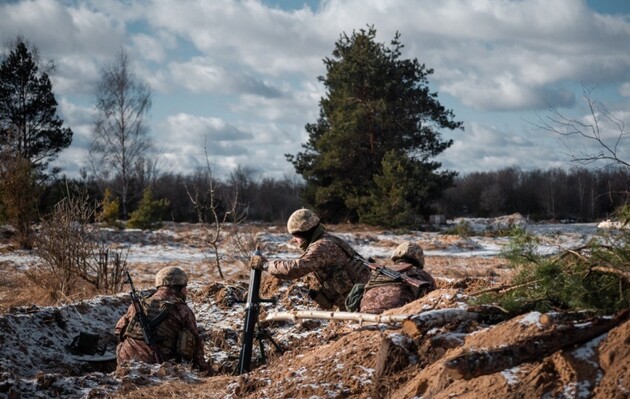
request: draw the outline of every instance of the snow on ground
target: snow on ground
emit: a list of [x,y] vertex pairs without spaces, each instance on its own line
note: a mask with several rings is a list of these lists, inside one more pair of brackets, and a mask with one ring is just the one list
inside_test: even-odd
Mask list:
[[[12,387],[19,386],[23,397],[48,397],[52,394],[70,398],[80,398],[100,392],[103,396],[115,391],[128,380],[140,385],[147,374],[163,379],[184,377],[191,380],[199,378],[193,371],[142,365],[145,371],[129,370],[124,377],[118,377],[109,370],[102,372],[94,369],[95,361],[71,354],[67,347],[75,336],[83,331],[100,334],[108,347],[105,356],[112,356],[115,342],[113,326],[129,305],[128,293],[124,293],[58,307],[31,307],[14,309],[0,318],[0,398],[9,397]],[[196,238],[203,235],[203,229],[195,225],[186,226],[185,233],[182,227],[167,223],[164,228],[153,232],[133,230],[107,232],[109,241],[128,249],[127,263],[134,279],[145,281],[144,288],[150,286],[154,273],[165,265],[177,265],[196,276],[205,276],[215,255]],[[425,257],[444,257],[464,260],[471,257],[497,257],[508,242],[508,238],[482,234],[502,226],[495,219],[459,219],[448,223],[444,230],[451,229],[459,223],[467,222],[475,233],[467,237],[452,236],[441,232],[409,231],[401,234],[385,231],[355,233],[335,230],[365,257],[387,258],[398,244],[406,240],[417,241],[425,249]],[[214,364],[228,364],[233,367],[239,352],[238,339],[243,320],[244,304],[239,302],[247,294],[244,278],[214,287],[207,277],[190,284],[190,295],[198,295],[202,300],[189,300],[206,344],[206,356]],[[556,253],[564,249],[584,245],[597,231],[597,224],[531,224],[521,218],[511,223],[541,237],[540,253]],[[278,228],[271,228],[258,235],[266,255],[269,259],[299,256],[299,249],[289,243],[290,236]],[[299,285],[278,287],[277,294],[281,298],[274,304],[262,304],[262,312],[269,310],[279,311],[308,309],[311,304],[306,299],[306,290]],[[318,332],[317,326],[326,322],[315,321],[309,324],[279,326],[274,328],[274,338],[280,342],[299,345]],[[0,263],[5,271],[28,268],[40,260],[32,252],[14,250],[6,244],[0,244]],[[232,270],[225,270],[231,276],[248,276],[248,271],[241,265],[231,264]],[[365,369],[358,377],[361,384],[369,384],[372,370]],[[221,299],[207,293],[213,289],[222,290]],[[222,250],[221,256],[231,255]],[[582,387],[573,387],[578,393]],[[506,379],[514,378],[506,373]]]
[[[459,218],[449,222],[438,232],[412,231],[400,234],[388,231],[360,234],[349,232],[334,232],[347,241],[364,256],[383,259],[389,257],[395,247],[400,243],[407,240],[416,241],[424,248],[425,256],[433,256],[458,258],[498,256],[503,248],[508,244],[509,238],[505,236],[496,237],[485,234],[493,230],[514,226],[522,227],[528,232],[542,238],[537,250],[542,254],[554,254],[566,249],[578,247],[588,242],[598,230],[597,223],[563,224],[542,224],[528,223],[524,218],[507,225],[498,221],[502,219]],[[108,238],[119,242],[119,247],[128,247],[127,263],[133,269],[133,265],[161,265],[176,264],[184,268],[192,268],[213,262],[216,255],[206,246],[200,245],[199,240],[183,239],[181,233],[173,229],[173,224],[166,224],[164,228],[151,232],[143,232],[139,230],[109,231]],[[277,259],[299,255],[299,249],[290,243],[290,235],[277,229],[259,235],[266,258]],[[0,244],[0,264],[12,264],[19,268],[25,268],[40,260],[32,252],[10,249]],[[468,223],[474,235],[449,241],[443,232],[463,223]],[[190,236],[203,236],[203,228],[193,224],[188,227],[193,230]],[[227,251],[222,248],[219,256],[228,256]]]

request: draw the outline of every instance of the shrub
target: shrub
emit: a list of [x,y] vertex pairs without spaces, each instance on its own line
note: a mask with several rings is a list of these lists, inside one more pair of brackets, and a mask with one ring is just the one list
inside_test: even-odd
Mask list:
[[118,199],[113,197],[111,190],[107,188],[104,193],[104,197],[101,203],[101,211],[99,219],[103,222],[108,226],[115,227],[120,227],[118,223],[118,219],[120,210],[120,203]]
[[127,226],[131,228],[146,229],[151,229],[158,228],[161,224],[162,217],[169,204],[167,199],[154,200],[152,197],[152,192],[150,188],[146,188],[143,192],[143,196],[136,210],[131,213],[130,218],[127,223]]
[[122,288],[123,272],[126,266],[126,257],[122,257],[122,251],[112,252],[95,227],[89,223],[96,209],[84,195],[77,197],[66,197],[55,206],[51,215],[43,220],[35,237],[36,252],[43,261],[25,273],[33,283],[47,290],[52,300],[59,300],[73,295],[82,290],[86,283],[98,292],[111,293],[117,292]]

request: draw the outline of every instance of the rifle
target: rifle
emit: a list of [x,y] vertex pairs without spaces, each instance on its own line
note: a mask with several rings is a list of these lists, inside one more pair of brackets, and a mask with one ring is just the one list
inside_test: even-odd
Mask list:
[[[283,349],[273,340],[269,332],[257,326],[259,317],[260,303],[264,302],[275,303],[275,298],[269,299],[261,299],[259,294],[262,270],[258,269],[251,269],[249,286],[246,307],[246,312],[242,337],[242,345],[237,370],[237,374],[242,374],[250,371],[253,342],[256,337],[259,341],[262,361],[265,362],[263,339],[268,339],[275,347],[278,352],[282,353]],[[258,245],[253,255],[256,256],[263,256]]]
[[361,261],[364,264],[371,269],[392,279],[399,282],[404,282],[414,287],[419,288],[426,285],[430,285],[430,283],[425,281],[419,280],[411,277],[404,273],[394,270],[383,265],[379,265],[375,263],[371,257],[367,260],[359,255],[355,255],[353,259]]
[[155,359],[157,363],[163,363],[163,358],[154,336],[149,322],[145,314],[140,301],[134,287],[129,271],[126,271],[127,281],[131,288],[130,294],[136,313],[135,317],[137,322],[140,324],[143,334],[144,341],[153,351]]

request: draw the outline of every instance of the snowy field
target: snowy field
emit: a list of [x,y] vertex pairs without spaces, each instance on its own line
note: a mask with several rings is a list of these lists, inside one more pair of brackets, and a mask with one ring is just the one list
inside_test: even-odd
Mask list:
[[[519,226],[540,239],[538,250],[541,254],[552,254],[586,244],[599,230],[597,223],[563,224],[543,224],[529,223],[523,218],[511,216],[493,219],[463,218],[448,221],[438,232],[409,231],[402,234],[385,230],[347,231],[334,225],[330,231],[343,238],[365,257],[387,259],[395,247],[403,241],[415,241],[423,247],[429,271],[432,258],[449,258],[464,265],[467,258],[490,258],[499,256],[502,250],[510,242],[507,236],[493,236],[488,232]],[[153,273],[165,266],[177,265],[195,276],[207,276],[214,269],[215,254],[204,241],[205,228],[194,224],[176,224],[166,223],[162,228],[154,231],[126,230],[120,231],[110,230],[106,232],[114,247],[126,251],[129,269],[138,273]],[[281,225],[267,228],[260,228],[255,239],[261,243],[266,257],[270,259],[290,258],[299,256],[299,249],[290,242],[290,237]],[[227,237],[220,246],[219,254],[226,278],[240,279],[245,271],[246,256],[238,251]],[[39,258],[31,251],[10,249],[7,244],[0,244],[0,265],[4,265],[6,270],[27,268],[38,262]],[[471,232],[467,237],[461,237],[444,233],[465,222]],[[150,277],[142,275],[141,279],[150,281]]]

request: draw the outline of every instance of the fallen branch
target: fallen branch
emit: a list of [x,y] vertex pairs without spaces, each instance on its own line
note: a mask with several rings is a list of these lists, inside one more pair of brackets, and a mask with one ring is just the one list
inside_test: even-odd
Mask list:
[[482,323],[491,324],[495,324],[506,320],[509,316],[507,311],[495,305],[482,305],[478,306],[473,306],[466,308],[451,308],[428,311],[415,315],[403,321],[402,332],[414,338],[420,337],[430,329],[444,326],[448,324],[459,324],[462,322],[470,320],[476,320]]
[[630,309],[626,309],[613,318],[598,318],[588,325],[581,324],[575,325],[563,325],[545,333],[530,337],[503,347],[472,351],[454,357],[446,361],[445,368],[447,375],[455,379],[469,379],[511,368],[523,363],[545,357],[559,350],[589,341],[607,332],[621,323],[627,320],[630,313]]
[[424,312],[413,316],[403,321],[403,325],[402,329],[403,333],[415,338],[421,336],[427,331],[432,328],[443,326],[450,323],[459,323],[468,320],[474,320],[479,317],[479,313],[463,308],[450,308],[446,309],[441,309]]
[[265,321],[290,321],[295,322],[299,319],[318,319],[337,320],[356,321],[360,323],[365,323],[365,322],[381,324],[394,324],[399,323],[411,317],[411,315],[385,315],[349,312],[337,311],[339,312],[306,310],[300,311],[276,312],[269,313],[265,319]]
[[503,293],[511,291],[520,288],[535,284],[542,280],[534,280],[519,284],[507,284],[495,287],[488,288],[477,291],[468,295],[471,297],[473,297],[488,293],[495,292]]
[[596,271],[602,273],[617,275],[619,277],[630,283],[630,272],[613,267],[601,266],[594,266],[589,269],[592,271]]

